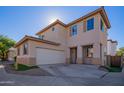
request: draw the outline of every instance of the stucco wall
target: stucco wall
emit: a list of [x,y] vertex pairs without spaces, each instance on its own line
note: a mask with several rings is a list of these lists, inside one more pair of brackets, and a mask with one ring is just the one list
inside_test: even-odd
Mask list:
[[[27,40],[21,44],[16,48],[17,50],[17,56],[23,57],[24,56],[31,55],[29,53],[30,51],[28,47],[28,54],[24,55],[23,51],[24,53],[23,49],[25,48],[23,47],[25,43],[27,43],[29,47],[29,42],[28,41],[30,40]],[[18,53],[18,48],[20,51],[19,56]]]
[[[77,50],[78,55],[77,53],[77,58],[78,56],[77,60],[81,59],[79,60],[81,60],[82,56],[83,56],[82,51],[82,46],[87,45],[93,45],[93,53],[94,51],[93,57],[97,59],[100,59],[100,44],[102,44],[102,63],[100,64],[104,64],[105,59],[104,54],[104,53],[106,49],[105,49],[107,45],[107,30],[105,25],[105,30],[103,33],[100,29],[100,20],[102,19],[100,15],[101,14],[97,14],[95,15],[90,17],[81,21],[81,22],[76,23],[76,24],[78,28],[78,30],[77,35],[73,36],[70,36],[70,28],[72,25],[67,28],[68,33],[67,34],[67,57],[68,61],[70,57],[70,53],[69,48],[71,47],[75,47],[79,48]],[[83,28],[84,21],[85,23],[88,19],[93,18],[94,16],[94,29],[89,31],[84,32],[84,26]],[[82,62],[78,62],[80,63]]]
[[[47,40],[55,42],[60,43],[63,45],[66,45],[66,28],[60,25],[61,24],[56,24],[55,26],[52,27],[40,34],[40,35],[44,35],[44,39]],[[52,28],[54,27],[55,29],[55,31],[52,31]]]
[[[32,66],[35,65],[36,62],[36,58],[32,56],[30,56],[30,52],[32,51],[30,50],[30,43],[29,40],[27,40],[17,47],[17,49],[19,48],[20,51],[19,56],[17,52],[17,58],[16,58],[16,61],[18,64],[24,64],[29,66]],[[26,43],[28,44],[28,54],[26,54],[26,55],[23,53],[24,51],[23,51],[23,46]],[[18,52],[18,51],[17,51]]]
[[62,50],[65,51],[64,48],[65,50],[65,46],[59,45],[59,46],[47,44],[45,43],[33,41],[29,41],[29,56],[34,57],[36,57],[36,47],[39,47],[50,48],[58,50]]

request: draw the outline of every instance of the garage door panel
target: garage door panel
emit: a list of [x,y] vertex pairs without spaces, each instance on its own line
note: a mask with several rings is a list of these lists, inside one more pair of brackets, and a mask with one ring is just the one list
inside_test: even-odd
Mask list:
[[37,54],[36,57],[37,63],[38,65],[43,64],[50,64],[63,63],[65,62],[65,56],[64,51],[60,51],[56,50],[48,49],[37,48],[37,52],[36,50]]

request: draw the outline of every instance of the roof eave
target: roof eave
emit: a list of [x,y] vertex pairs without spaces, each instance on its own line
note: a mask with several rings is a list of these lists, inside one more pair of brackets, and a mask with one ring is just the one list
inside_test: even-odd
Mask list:
[[[109,29],[111,27],[110,22],[109,23],[108,17],[105,11],[104,7],[102,7],[89,13],[71,22],[66,25],[68,26],[72,25],[78,22],[91,16],[98,13],[99,11],[101,13],[105,16],[104,20],[106,20],[107,28]],[[101,11],[102,11],[103,12],[101,12]]]
[[26,37],[24,37],[14,45],[14,48],[18,47],[19,45],[27,40],[28,40],[27,35],[24,36]]
[[106,21],[106,25],[108,29],[111,28],[111,25],[106,12],[104,8],[103,7],[101,8],[104,16],[103,19],[105,17],[104,21],[105,19]]
[[27,36],[27,35],[18,42],[16,44],[14,47],[15,48],[22,44],[24,42],[28,40],[30,40],[44,43],[58,46],[59,45],[61,44],[59,43],[58,43],[46,40],[41,40],[37,38],[29,36]]

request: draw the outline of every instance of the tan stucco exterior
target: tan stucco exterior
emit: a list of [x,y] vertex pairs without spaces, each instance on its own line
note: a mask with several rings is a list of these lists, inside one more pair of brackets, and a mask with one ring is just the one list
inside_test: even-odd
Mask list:
[[[79,48],[77,50],[77,55],[78,59],[80,59],[81,61],[82,57],[82,46],[88,45],[92,45],[93,43],[93,52],[94,50],[93,58],[94,56],[93,60],[100,60],[100,44],[104,45],[103,46],[103,51],[107,44],[107,30],[106,30],[103,32],[100,31],[100,21],[101,17],[100,14],[96,14],[96,15],[90,17],[80,22],[76,23],[78,26],[78,35],[73,37],[70,37],[69,32],[70,25],[67,29],[67,33],[68,31],[67,36],[67,51],[69,51],[69,47],[77,46],[75,47]],[[86,32],[83,31],[83,22],[93,17],[94,17],[95,25],[94,23],[95,27],[94,25],[94,30]],[[101,64],[103,63],[96,61],[98,62],[92,62],[95,64]],[[69,53],[71,52],[67,52],[68,53],[67,58],[68,60],[70,56],[70,54]],[[104,57],[104,53],[103,55],[102,53],[103,59]],[[104,62],[104,59],[103,60],[102,58],[103,62]],[[80,61],[79,63],[81,63]],[[106,26],[105,27],[106,29]]]
[[[107,30],[108,28],[106,24],[103,19],[103,18],[99,12],[93,15],[83,19],[72,24],[71,23],[68,25],[67,26],[59,24],[59,23],[51,26],[47,28],[44,32],[40,32],[36,34],[39,36],[40,35],[44,35],[44,40],[48,40],[53,42],[60,43],[60,45],[53,45],[44,43],[31,40],[27,40],[16,47],[19,48],[20,48],[20,54],[17,59],[17,63],[22,63],[22,60],[24,64],[31,65],[35,65],[36,63],[36,48],[38,47],[42,47],[47,48],[54,49],[62,51],[64,51],[65,55],[65,59],[66,59],[64,63],[70,63],[70,48],[75,47],[77,47],[77,59],[76,63],[81,64],[85,63],[83,62],[83,56],[83,49],[82,51],[83,46],[89,45],[93,45],[93,53],[92,64],[106,65],[105,64],[106,61],[105,54],[107,51]],[[86,28],[86,21],[91,18],[94,18],[94,29],[90,31],[87,31]],[[77,25],[77,35],[75,36],[70,36],[70,27],[74,25]],[[23,52],[22,47],[24,43],[28,42],[28,53],[27,55],[23,55],[22,50]],[[103,33],[101,30],[100,27],[100,21],[103,20],[105,29]],[[52,31],[53,26],[55,29],[55,31]],[[102,47],[99,46],[102,45]]]

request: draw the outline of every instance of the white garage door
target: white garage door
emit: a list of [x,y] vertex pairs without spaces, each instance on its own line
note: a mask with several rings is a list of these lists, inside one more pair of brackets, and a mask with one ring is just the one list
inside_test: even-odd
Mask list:
[[64,51],[55,50],[51,49],[37,48],[36,50],[37,54],[36,57],[37,65],[44,64],[50,64],[63,63],[65,62],[65,56]]

